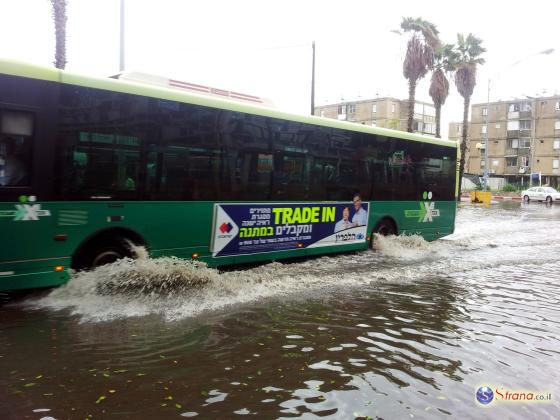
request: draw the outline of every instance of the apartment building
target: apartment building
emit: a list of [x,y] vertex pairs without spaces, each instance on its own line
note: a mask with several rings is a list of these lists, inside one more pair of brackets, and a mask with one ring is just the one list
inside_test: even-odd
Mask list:
[[[504,176],[509,183],[528,183],[530,173],[541,173],[541,183],[558,187],[560,178],[560,96],[550,96],[495,102],[488,104],[473,104],[471,108],[471,120],[468,139],[465,172],[482,175],[484,171],[486,153],[488,153],[489,174]],[[458,130],[457,123],[450,123],[450,136]],[[488,135],[488,152],[486,148],[486,135]]]
[[[407,131],[408,105],[408,100],[401,100],[390,97],[381,98],[353,101],[344,101],[339,103],[319,106],[315,107],[314,115],[329,118],[359,123],[367,125]],[[414,125],[414,132],[431,136],[435,135],[435,109],[432,104],[418,101],[415,102]]]

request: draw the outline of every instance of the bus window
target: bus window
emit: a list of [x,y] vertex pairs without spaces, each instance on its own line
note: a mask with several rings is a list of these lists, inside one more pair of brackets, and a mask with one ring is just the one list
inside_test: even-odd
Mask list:
[[309,170],[306,164],[306,160],[304,156],[298,156],[277,154],[276,159],[276,168],[273,174],[273,181],[274,191],[273,198],[282,199],[287,199],[300,200],[308,198],[308,179],[307,175]]
[[0,148],[0,187],[28,186],[30,183],[30,176],[33,128],[33,114],[27,112],[23,112],[8,110],[2,110],[1,115]]

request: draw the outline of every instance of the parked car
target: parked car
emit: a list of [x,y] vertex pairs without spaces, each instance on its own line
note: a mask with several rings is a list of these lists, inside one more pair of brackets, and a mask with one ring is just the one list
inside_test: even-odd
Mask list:
[[551,203],[555,201],[560,201],[560,193],[555,189],[551,187],[533,187],[526,190],[522,191],[521,195],[526,203],[527,202],[531,201],[529,200],[546,201],[547,203]]

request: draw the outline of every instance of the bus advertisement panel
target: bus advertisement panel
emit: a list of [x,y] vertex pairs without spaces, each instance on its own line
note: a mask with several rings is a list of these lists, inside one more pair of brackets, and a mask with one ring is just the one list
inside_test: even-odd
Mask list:
[[350,204],[346,202],[334,203],[281,203],[215,204],[214,213],[212,251],[213,257],[242,255],[247,254],[278,251],[289,249],[365,243],[367,237],[368,203]]

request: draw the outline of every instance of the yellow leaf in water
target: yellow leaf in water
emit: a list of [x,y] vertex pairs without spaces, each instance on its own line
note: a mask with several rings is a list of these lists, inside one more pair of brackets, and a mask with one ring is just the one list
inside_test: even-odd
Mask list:
[[111,389],[110,388],[109,393],[114,393],[117,391],[113,389]]
[[98,404],[107,398],[106,397],[106,396],[103,395],[101,396],[97,399],[96,404]]
[[36,379],[40,379],[44,376],[41,374],[37,376],[36,375]]

